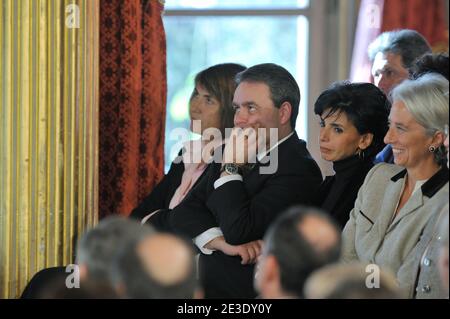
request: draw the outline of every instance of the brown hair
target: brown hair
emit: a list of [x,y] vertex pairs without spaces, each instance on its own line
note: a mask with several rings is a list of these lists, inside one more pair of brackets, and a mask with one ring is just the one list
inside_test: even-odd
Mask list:
[[198,73],[195,78],[195,84],[204,87],[213,97],[217,99],[220,105],[220,109],[221,125],[220,129],[223,135],[226,128],[232,128],[234,125],[234,111],[232,104],[235,89],[237,85],[235,79],[236,74],[246,69],[244,66],[233,63],[225,63],[212,66]]

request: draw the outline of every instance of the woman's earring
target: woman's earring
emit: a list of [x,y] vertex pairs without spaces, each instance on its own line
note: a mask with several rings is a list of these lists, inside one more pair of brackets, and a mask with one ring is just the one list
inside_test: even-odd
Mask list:
[[365,156],[364,151],[359,148],[358,148],[356,153],[358,157],[362,160],[364,160]]
[[436,147],[432,145],[429,147],[429,152],[434,153],[436,151]]

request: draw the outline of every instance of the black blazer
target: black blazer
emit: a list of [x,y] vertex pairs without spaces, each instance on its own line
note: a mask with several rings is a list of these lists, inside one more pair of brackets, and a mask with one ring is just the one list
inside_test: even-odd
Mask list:
[[[167,174],[163,178],[155,187],[147,197],[130,213],[130,217],[141,220],[142,219],[149,214],[159,209],[167,209],[174,194],[181,183],[183,174],[185,169],[183,161],[174,160]],[[197,180],[193,187],[198,183],[205,174],[205,171]],[[179,157],[182,154],[180,150]]]
[[340,161],[334,162],[333,167],[336,174],[332,176],[327,176],[319,189],[317,197],[316,205],[322,208],[330,214],[343,229],[349,218],[350,211],[352,210],[360,188],[364,181],[367,174],[373,166],[372,160],[361,160],[356,156]]
[[27,284],[22,293],[20,299],[40,299],[44,297],[43,293],[44,293],[46,289],[60,287],[64,287],[66,278],[69,274],[65,272],[67,267],[58,266],[60,267],[52,267],[43,269],[36,273],[32,278]]
[[[193,238],[213,227],[220,227],[227,242],[234,245],[246,243],[255,240],[262,239],[269,226],[284,209],[296,204],[313,204],[313,199],[322,179],[320,170],[306,148],[306,143],[295,134],[278,146],[278,166],[274,174],[260,174],[260,168],[269,164],[257,163],[243,174],[243,182],[237,181],[231,181],[214,190],[213,184],[220,176],[221,163],[213,163],[208,166],[206,176],[194,187],[181,204],[171,211],[161,211],[155,215],[148,221],[160,230],[170,231]],[[231,257],[217,251],[212,254],[200,256],[200,272],[206,297],[211,298],[217,297],[224,298],[252,298],[256,296],[253,287],[253,273],[254,265],[243,266],[239,257]]]

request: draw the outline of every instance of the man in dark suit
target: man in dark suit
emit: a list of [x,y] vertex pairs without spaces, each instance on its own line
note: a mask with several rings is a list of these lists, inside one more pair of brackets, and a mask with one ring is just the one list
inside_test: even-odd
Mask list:
[[[253,286],[254,265],[242,265],[239,257],[226,255],[220,251],[215,250],[217,241],[224,240],[233,246],[262,239],[269,226],[284,209],[295,204],[310,204],[322,180],[319,168],[306,149],[306,143],[298,138],[294,130],[300,101],[300,91],[295,79],[286,69],[274,64],[262,64],[251,67],[237,76],[238,87],[235,92],[233,102],[235,113],[234,121],[235,127],[225,145],[221,161],[212,163],[208,166],[206,175],[198,185],[192,189],[181,204],[171,211],[165,210],[156,213],[147,221],[158,229],[174,232],[191,238],[201,251],[199,267],[206,298],[252,298],[256,296]],[[271,131],[277,133],[275,138],[269,138]],[[255,258],[255,250],[249,254]]]
[[[408,78],[410,69],[414,66],[414,62],[423,55],[431,52],[431,47],[425,38],[415,30],[402,29],[382,33],[371,43],[368,49],[369,58],[372,63],[372,69],[373,83],[379,88],[390,98],[391,91],[399,84]],[[374,163],[394,163],[394,159],[391,146],[387,145],[375,158]]]

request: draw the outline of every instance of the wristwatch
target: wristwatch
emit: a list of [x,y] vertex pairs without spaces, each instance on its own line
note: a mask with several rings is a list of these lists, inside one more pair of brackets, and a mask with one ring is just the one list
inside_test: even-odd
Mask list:
[[227,163],[223,165],[220,172],[222,173],[225,172],[228,174],[233,175],[237,175],[237,174],[241,175],[241,169],[239,165],[232,163]]

